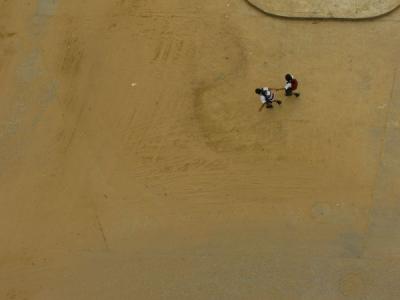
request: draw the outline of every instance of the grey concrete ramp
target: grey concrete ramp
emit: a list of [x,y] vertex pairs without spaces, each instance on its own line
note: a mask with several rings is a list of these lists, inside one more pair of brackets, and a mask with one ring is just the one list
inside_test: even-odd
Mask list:
[[270,14],[284,17],[305,18],[341,18],[356,19],[371,18],[386,14],[397,8],[400,4],[400,0],[337,0],[335,1],[319,0],[245,0],[249,3],[264,12]]

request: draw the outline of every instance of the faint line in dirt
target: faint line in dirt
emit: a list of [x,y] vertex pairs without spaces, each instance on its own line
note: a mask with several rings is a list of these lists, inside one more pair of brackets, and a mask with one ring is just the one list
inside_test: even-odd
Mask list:
[[[372,204],[368,216],[368,220],[366,232],[367,244],[365,255],[382,255],[382,251],[392,255],[390,251],[396,252],[396,244],[398,241],[397,233],[395,229],[398,224],[398,208],[397,197],[398,193],[397,184],[397,180],[399,172],[398,166],[400,162],[398,158],[398,129],[396,122],[400,113],[400,107],[399,103],[400,97],[400,84],[398,83],[400,72],[400,68],[396,68],[394,73],[391,93],[387,105],[378,157],[378,163],[371,194],[372,200]],[[377,241],[383,242],[382,236],[383,232],[387,235],[385,243],[385,247],[381,247]]]
[[108,243],[108,241],[105,234],[104,229],[97,212],[95,208],[95,215],[96,223],[97,227],[101,234],[104,244],[106,250],[109,251],[110,249]]
[[375,182],[374,187],[372,191],[372,198],[376,197],[375,196],[376,188],[377,184],[376,182],[378,181],[381,174],[380,174],[382,170],[382,163],[384,159],[385,144],[386,140],[388,124],[389,115],[391,110],[391,103],[393,99],[393,97],[398,69],[396,69],[393,76],[392,83],[392,87],[389,100],[387,104],[386,114],[385,115],[383,131],[382,136],[380,140],[380,146],[378,160],[378,166],[374,182]]
[[64,152],[67,152],[76,134],[78,128],[81,122],[81,120],[83,113],[86,108],[87,104],[87,102],[85,102],[81,107],[74,127],[71,134],[65,147]]

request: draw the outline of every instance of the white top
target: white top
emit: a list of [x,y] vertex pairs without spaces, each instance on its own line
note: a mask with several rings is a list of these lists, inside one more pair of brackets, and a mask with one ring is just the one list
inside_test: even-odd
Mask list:
[[260,94],[260,99],[261,103],[265,104],[268,101],[266,100],[271,101],[274,99],[274,93],[269,90],[268,87],[264,87],[263,89],[262,87],[263,92],[266,94],[267,98],[262,94]]
[[[286,82],[285,86],[285,90],[291,89],[292,87],[292,83],[290,82]],[[295,79],[293,75],[292,74],[289,74],[292,78],[293,81]]]

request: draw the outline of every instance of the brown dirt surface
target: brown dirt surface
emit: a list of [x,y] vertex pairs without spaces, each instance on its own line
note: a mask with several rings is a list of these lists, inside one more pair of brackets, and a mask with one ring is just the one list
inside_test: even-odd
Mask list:
[[[289,20],[265,16],[243,1],[117,0],[56,1],[52,0],[0,0],[0,299],[58,300],[119,299],[392,299],[399,300],[400,198],[399,122],[400,112],[399,30],[400,10],[376,20],[356,22]],[[288,98],[279,93],[283,106],[258,112],[259,102],[253,89],[263,86],[280,87],[286,72],[292,72],[299,80],[300,98]]]

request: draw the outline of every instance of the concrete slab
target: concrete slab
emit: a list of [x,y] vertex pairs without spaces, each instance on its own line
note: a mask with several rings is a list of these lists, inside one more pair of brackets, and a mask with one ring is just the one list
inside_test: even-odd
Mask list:
[[371,18],[383,15],[389,13],[400,5],[400,0],[340,0],[336,1],[314,0],[283,0],[279,1],[267,0],[245,0],[249,3],[266,13],[284,17],[305,18],[341,18],[356,19]]

